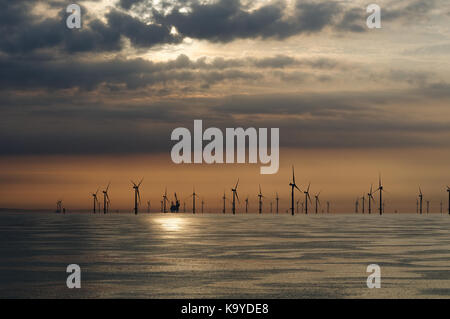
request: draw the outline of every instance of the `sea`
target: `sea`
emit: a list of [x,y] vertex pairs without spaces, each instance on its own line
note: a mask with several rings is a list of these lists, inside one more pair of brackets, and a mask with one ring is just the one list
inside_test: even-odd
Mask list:
[[[333,298],[450,298],[450,215],[388,214],[384,215],[340,214],[297,215],[281,214],[146,214],[91,214],[85,213],[1,212],[0,220],[0,298],[186,298],[273,298],[286,299]],[[81,289],[67,287],[67,278],[72,274],[66,270],[72,264],[79,265]],[[377,281],[380,288],[368,288]]]

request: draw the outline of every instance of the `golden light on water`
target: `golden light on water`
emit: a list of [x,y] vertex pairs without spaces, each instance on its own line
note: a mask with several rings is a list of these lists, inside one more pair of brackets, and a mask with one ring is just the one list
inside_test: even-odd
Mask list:
[[164,231],[175,232],[181,231],[185,228],[184,227],[185,222],[183,218],[175,217],[169,217],[165,218],[159,218],[155,220],[161,227]]

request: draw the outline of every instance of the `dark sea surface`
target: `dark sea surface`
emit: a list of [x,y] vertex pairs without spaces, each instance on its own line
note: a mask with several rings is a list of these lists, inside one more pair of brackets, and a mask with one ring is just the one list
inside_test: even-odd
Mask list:
[[[391,215],[273,215],[220,215],[154,214],[128,215],[29,213],[0,213],[0,298],[450,298],[450,215],[420,215],[413,214]],[[78,264],[81,268],[81,289],[68,289],[66,267],[70,264]],[[381,268],[381,289],[367,289],[368,264],[378,264]]]

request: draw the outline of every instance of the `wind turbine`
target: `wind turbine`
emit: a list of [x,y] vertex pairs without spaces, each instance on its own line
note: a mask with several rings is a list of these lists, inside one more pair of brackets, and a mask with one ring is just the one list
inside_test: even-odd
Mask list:
[[169,201],[167,197],[167,186],[165,189],[165,192],[162,197],[163,199],[163,213],[167,213],[166,202],[168,202]]
[[103,206],[104,214],[107,214],[109,212],[109,208],[110,200],[108,195],[108,191],[110,186],[110,182],[107,186],[107,187],[103,192],[104,202]]
[[62,200],[58,200],[56,204],[57,204],[57,208],[56,213],[61,213],[62,211]]
[[420,187],[419,188],[419,211],[420,215],[422,214],[422,210],[423,198],[423,194]]
[[365,198],[364,193],[362,197],[361,196],[362,204],[362,214],[366,213],[365,212]]
[[150,201],[149,199],[147,202],[147,212],[150,213],[151,208]]
[[201,207],[201,212],[203,215],[204,211],[204,201],[202,198]]
[[329,214],[330,210],[330,203],[331,202],[327,201],[327,214]]
[[139,206],[141,202],[139,188],[143,181],[143,177],[140,182],[137,184],[133,181],[131,180],[132,185],[135,192],[135,205],[134,210],[136,216],[138,213],[138,204]]
[[449,195],[448,208],[448,212],[450,216],[450,188],[448,185],[447,187],[447,191]]
[[235,201],[237,197],[237,199],[239,203],[239,198],[237,192],[238,185],[239,183],[239,179],[238,179],[236,184],[235,187],[231,189],[233,194],[232,208],[232,212],[234,216],[236,212],[236,205]]
[[245,198],[246,207],[245,210],[247,214],[248,212],[248,195],[246,199]]
[[357,196],[355,203],[355,213],[357,214],[358,213],[359,199]]
[[276,199],[275,197],[276,201],[276,214],[280,213],[279,212],[279,196],[277,192],[276,195]]
[[382,194],[384,191],[382,184],[381,177],[381,175],[379,175],[379,187],[375,190],[374,194],[375,193],[378,191],[379,191],[379,214],[382,215],[383,213],[383,207]]
[[98,202],[97,195],[99,190],[98,188],[96,192],[92,194],[93,198],[93,213],[96,214],[96,210]]
[[308,213],[308,199],[311,205],[312,204],[311,199],[309,193],[309,191],[311,183],[310,182],[306,191],[304,191],[305,197],[305,212],[306,216]]
[[296,184],[295,180],[294,165],[292,168],[292,182],[288,184],[291,186],[291,211],[292,217],[294,214],[294,189],[296,189],[301,192],[301,191]]
[[428,200],[426,201],[427,205],[427,216],[429,213],[430,201]]
[[441,199],[440,204],[440,214],[444,213],[443,212],[443,203]]
[[200,199],[200,197],[196,194],[195,189],[195,187],[193,187],[193,193],[188,197],[192,196],[193,200],[193,206],[192,206],[193,208],[192,211],[194,215],[196,213],[196,209],[195,202],[196,197]]
[[298,215],[299,211],[299,200],[297,200],[296,203],[296,212]]
[[226,212],[226,199],[227,199],[225,194],[225,190],[224,189],[223,200],[223,214],[227,213]]
[[320,206],[320,202],[319,198],[321,191],[319,193],[315,195],[315,214],[319,213],[318,212],[318,206]]
[[373,195],[373,187],[371,184],[370,191],[368,194],[368,214],[371,214],[371,205],[372,201],[375,201]]
[[258,193],[259,201],[259,214],[262,214],[262,199],[264,196],[262,194],[261,187],[259,184],[259,195]]

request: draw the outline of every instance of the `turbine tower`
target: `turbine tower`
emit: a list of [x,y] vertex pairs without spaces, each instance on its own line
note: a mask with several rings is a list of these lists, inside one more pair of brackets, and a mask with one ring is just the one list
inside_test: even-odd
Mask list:
[[99,191],[99,190],[98,188],[96,192],[92,194],[93,198],[93,213],[96,214],[96,210],[98,202],[97,195]]
[[419,214],[422,215],[422,210],[423,198],[423,194],[420,187],[419,188],[419,197],[418,195],[419,199]]
[[297,200],[296,203],[296,212],[298,215],[299,211],[299,200]]
[[382,184],[381,175],[379,175],[379,187],[376,189],[374,193],[377,193],[375,192],[379,191],[379,214],[382,215],[383,213],[383,207],[382,194],[384,191]]
[[248,195],[246,199],[245,198],[246,207],[245,210],[247,214],[248,212]]
[[163,199],[162,204],[163,202],[163,213],[167,213],[166,201],[167,202],[169,201],[167,197],[167,186],[165,189],[165,192],[162,197]]
[[320,206],[320,202],[319,197],[321,192],[319,192],[319,193],[315,195],[315,214],[319,213],[318,212],[318,207]]
[[110,186],[110,182],[107,186],[107,187],[103,192],[104,201],[103,206],[104,214],[107,214],[109,211],[109,207],[110,201],[109,197],[108,192]]
[[370,190],[368,194],[368,214],[371,214],[371,204],[373,200],[373,202],[375,201],[373,195],[373,187],[371,184]]
[[224,190],[223,199],[223,214],[227,213],[226,212],[226,201],[227,197],[226,199],[225,191]]
[[361,199],[362,201],[362,214],[366,213],[365,212],[365,198],[364,193]]
[[309,191],[311,183],[310,182],[306,191],[304,191],[305,197],[305,212],[306,216],[308,213],[308,199],[311,205],[312,204],[311,199],[309,193]]
[[275,197],[276,201],[276,214],[280,213],[279,212],[279,196],[277,192],[276,195],[276,199]]
[[426,201],[427,205],[427,216],[429,213],[430,201],[428,200]]
[[237,192],[238,185],[239,183],[239,179],[238,179],[236,184],[234,188],[231,189],[233,194],[232,208],[232,212],[234,216],[236,213],[236,204],[235,202],[237,197],[237,199],[239,203],[239,198]]
[[259,214],[262,214],[262,199],[264,196],[262,194],[261,187],[259,184],[259,195],[258,193],[259,201]]
[[[294,167],[292,167],[292,182],[288,185],[291,186],[291,211],[292,217],[294,214],[294,189],[296,189],[301,192],[301,191],[296,184],[295,179]],[[298,209],[297,210],[298,212]]]
[[204,211],[204,201],[202,198],[201,207],[201,212],[203,215]]
[[200,197],[196,194],[195,190],[195,186],[193,189],[193,193],[189,196],[192,196],[193,202],[193,206],[192,206],[193,208],[192,211],[194,215],[196,212],[196,205],[195,207],[196,202],[195,201],[196,197],[200,199]]
[[355,212],[357,215],[358,212],[359,200],[357,196],[355,203]]
[[331,213],[330,212],[330,203],[331,202],[327,201],[327,214]]
[[131,180],[132,185],[135,192],[135,203],[134,212],[136,216],[138,213],[138,204],[139,206],[141,202],[139,188],[143,181],[143,177],[140,182],[137,184],[133,181]]
[[450,188],[448,185],[447,187],[447,191],[449,196],[448,203],[448,213],[450,216]]
[[151,208],[150,201],[149,199],[147,202],[147,212],[150,213]]

